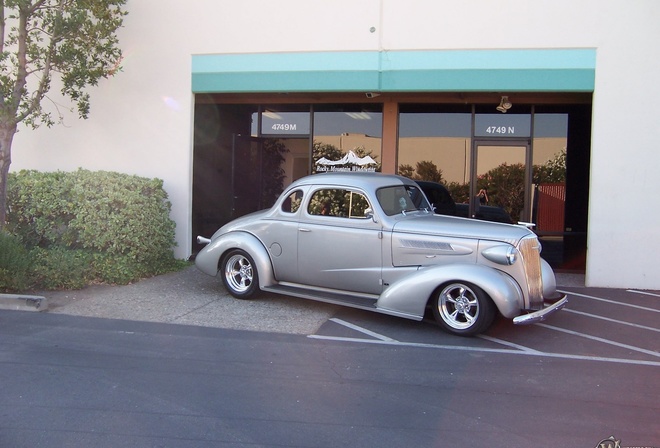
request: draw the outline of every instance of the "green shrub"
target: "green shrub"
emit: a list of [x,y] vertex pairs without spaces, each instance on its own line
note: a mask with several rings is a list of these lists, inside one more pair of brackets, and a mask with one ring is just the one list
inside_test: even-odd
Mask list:
[[26,289],[29,285],[29,271],[31,263],[29,253],[23,246],[19,239],[0,230],[0,291],[9,292],[16,292]]
[[74,246],[77,238],[75,231],[69,227],[69,223],[74,217],[74,205],[71,201],[72,179],[70,173],[42,173],[35,171],[22,171],[17,174],[13,173],[9,174],[7,186],[7,228],[9,232],[17,236],[29,247],[39,246],[46,247],[51,245]]
[[33,263],[31,271],[33,280],[40,289],[80,289],[87,285],[93,278],[93,272],[91,262],[93,257],[91,253],[83,250],[75,250],[58,247],[54,247],[47,249],[37,247],[31,251]]
[[[145,178],[112,172],[94,172],[80,169],[69,173],[63,172],[45,173],[34,171],[22,171],[10,174],[7,193],[8,211],[7,229],[21,240],[28,249],[38,248],[52,250],[53,253],[35,251],[41,263],[40,281],[52,285],[78,284],[83,280],[73,273],[71,281],[67,281],[50,270],[50,262],[59,259],[66,265],[77,266],[77,260],[86,259],[91,265],[91,272],[85,271],[84,279],[111,283],[125,283],[178,268],[178,264],[173,255],[175,224],[169,217],[171,207],[161,180]],[[72,254],[64,255],[61,250],[71,250]]]
[[161,180],[143,178],[115,173],[93,173],[78,170],[73,194],[74,202],[81,204],[70,224],[79,235],[79,241],[83,247],[99,252],[119,256],[126,256],[149,271],[156,270],[158,265],[165,259],[169,260],[173,259],[172,248],[175,244],[174,239],[175,226],[169,215],[171,207]]

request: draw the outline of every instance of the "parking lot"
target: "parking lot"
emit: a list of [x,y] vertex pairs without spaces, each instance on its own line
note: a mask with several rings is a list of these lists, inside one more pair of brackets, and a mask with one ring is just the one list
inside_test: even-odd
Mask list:
[[583,277],[573,278],[569,275],[558,275],[558,288],[569,296],[569,303],[565,309],[553,315],[545,322],[529,326],[515,326],[506,319],[498,319],[486,334],[473,338],[462,338],[445,333],[432,321],[417,322],[375,313],[273,294],[265,294],[253,300],[237,300],[228,295],[218,278],[208,277],[192,267],[182,271],[144,280],[132,285],[117,287],[99,285],[78,291],[47,292],[51,312],[74,315],[156,322],[245,330],[307,335],[311,338],[374,344],[391,344],[446,349],[581,359],[660,366],[660,291],[627,290],[583,287]]
[[529,326],[515,326],[507,320],[499,319],[487,333],[474,338],[461,338],[444,333],[431,321],[419,323],[355,310],[342,309],[325,323],[312,338],[333,340],[421,347],[482,352],[500,352],[510,354],[542,356],[557,358],[593,360],[607,362],[660,366],[660,292],[571,287],[559,288],[569,296],[569,304],[565,309],[551,317],[545,322]]
[[[592,446],[612,435],[624,446],[658,446],[657,402],[660,340],[658,336],[660,301],[659,292],[589,288],[562,282],[560,289],[569,295],[569,306],[543,323],[520,327],[500,318],[484,336],[465,338],[444,333],[433,321],[418,322],[306,300],[267,294],[253,300],[237,300],[228,295],[218,280],[201,274],[193,268],[121,287],[99,285],[81,290],[51,294],[48,313],[0,311],[6,383],[2,400],[7,418],[0,426],[4,446],[39,446],[34,440],[67,440],[71,446],[142,446],[148,439],[150,447],[174,439],[179,446],[220,446],[222,442],[249,443],[253,446],[421,446],[526,447],[541,444],[556,446]],[[70,397],[73,389],[84,401]],[[180,445],[186,435],[191,444]],[[290,442],[294,433],[301,443]]]

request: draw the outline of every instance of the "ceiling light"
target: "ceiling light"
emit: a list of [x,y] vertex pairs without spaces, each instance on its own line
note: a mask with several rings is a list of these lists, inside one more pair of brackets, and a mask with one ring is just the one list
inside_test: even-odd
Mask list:
[[512,107],[512,103],[509,101],[508,96],[503,96],[502,95],[500,104],[496,107],[496,110],[501,111],[499,112],[505,113]]
[[271,119],[280,120],[284,118],[276,112],[266,110],[266,111],[263,112],[262,115]]
[[370,120],[371,118],[369,114],[365,112],[345,112],[345,114],[352,118],[356,120]]

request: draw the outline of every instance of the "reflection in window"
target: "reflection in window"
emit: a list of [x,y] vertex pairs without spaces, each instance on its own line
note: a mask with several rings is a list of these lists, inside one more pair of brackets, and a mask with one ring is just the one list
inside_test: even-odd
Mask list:
[[312,173],[331,171],[380,171],[381,165],[382,117],[381,104],[375,105],[320,105],[315,107],[314,118],[314,132]]
[[283,186],[287,186],[294,181],[309,174],[310,161],[309,156],[309,143],[311,124],[310,106],[306,104],[287,104],[281,105],[266,104],[259,106],[259,111],[251,114],[251,136],[276,142],[286,151],[281,152],[282,156],[280,166]]
[[410,105],[401,107],[399,118],[399,129],[398,174],[416,180],[423,180],[445,184],[457,202],[468,202],[468,188],[470,176],[471,138],[471,111],[460,108],[453,113],[428,105]]
[[365,196],[357,192],[343,189],[323,189],[315,192],[310,201],[308,208],[308,214],[313,215],[332,216],[350,218],[365,218],[366,211],[370,206]]
[[537,224],[536,231],[540,234],[560,234],[564,232],[564,216],[566,189],[566,158],[568,114],[536,114],[533,144],[533,187],[534,201],[533,220]]

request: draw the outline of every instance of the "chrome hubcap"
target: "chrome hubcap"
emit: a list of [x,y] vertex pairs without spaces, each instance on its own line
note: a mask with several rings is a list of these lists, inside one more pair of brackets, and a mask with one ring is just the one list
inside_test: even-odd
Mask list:
[[237,292],[245,292],[252,285],[253,277],[253,271],[252,266],[248,259],[241,255],[233,255],[227,262],[225,266],[225,277],[230,287]]
[[439,306],[438,310],[444,322],[451,327],[457,329],[466,329],[471,327],[476,321],[479,311],[479,303],[475,294],[470,288],[465,285],[459,284],[453,284],[446,287],[440,294]]

